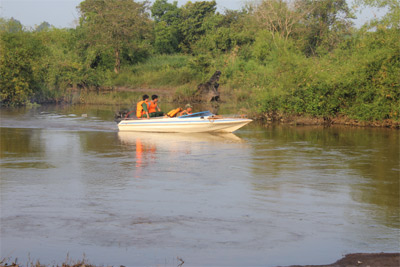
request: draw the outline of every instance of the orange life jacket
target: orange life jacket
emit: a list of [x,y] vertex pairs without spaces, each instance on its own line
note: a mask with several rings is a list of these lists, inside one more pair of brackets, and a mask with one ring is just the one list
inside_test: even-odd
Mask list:
[[[141,118],[144,113],[145,115],[145,111],[143,109],[142,104],[146,102],[146,101],[143,100],[143,101],[138,102],[137,105],[137,109],[136,114],[137,118]],[[147,103],[147,104],[149,108],[149,103]]]
[[181,111],[183,109],[179,108],[176,108],[178,109],[174,109],[168,112],[167,114],[169,117],[173,117],[177,115],[177,113]]
[[148,111],[149,113],[153,113],[156,112],[157,107],[157,103],[156,103],[152,101],[150,101],[150,103]]

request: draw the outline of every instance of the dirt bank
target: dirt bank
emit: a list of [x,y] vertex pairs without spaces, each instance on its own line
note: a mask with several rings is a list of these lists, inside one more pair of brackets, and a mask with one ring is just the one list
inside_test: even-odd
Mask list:
[[289,267],[354,267],[396,267],[400,267],[400,253],[356,253],[354,254],[349,254],[334,263],[325,265],[293,265]]
[[274,114],[254,115],[255,119],[265,121],[269,123],[277,122],[292,125],[321,125],[325,126],[338,125],[342,125],[362,127],[382,127],[400,129],[400,122],[392,120],[387,119],[382,121],[361,121],[349,118],[345,116],[332,117],[326,118],[321,118],[313,117],[305,115],[294,115],[280,114],[272,113]]

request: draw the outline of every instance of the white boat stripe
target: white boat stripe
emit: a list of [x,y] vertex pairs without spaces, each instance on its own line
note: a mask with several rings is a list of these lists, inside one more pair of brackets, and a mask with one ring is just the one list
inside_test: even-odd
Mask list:
[[248,120],[239,120],[235,119],[229,120],[225,120],[217,119],[219,120],[214,120],[208,121],[210,120],[196,121],[156,121],[158,122],[153,121],[149,121],[141,122],[143,121],[125,122],[123,121],[119,124],[124,125],[139,125],[158,124],[173,124],[180,123],[178,124],[185,123],[213,123],[218,122],[216,123],[225,122],[244,122]]

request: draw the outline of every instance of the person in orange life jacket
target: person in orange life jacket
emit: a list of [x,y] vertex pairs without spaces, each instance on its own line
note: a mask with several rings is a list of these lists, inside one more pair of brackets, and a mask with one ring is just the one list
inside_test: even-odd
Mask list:
[[150,106],[149,97],[148,95],[143,95],[142,100],[143,98],[143,100],[137,103],[136,114],[137,118],[142,118],[145,114],[148,120],[150,117],[149,112],[148,110]]
[[148,112],[149,112],[150,117],[155,117],[164,116],[164,112],[162,112],[160,108],[158,106],[158,96],[156,95],[152,95],[152,101],[149,102],[150,104]]
[[185,115],[189,115],[192,114],[192,106],[190,104],[186,104],[188,105],[185,105],[185,109],[181,112],[180,112],[179,116]]
[[[148,109],[150,106],[150,102],[148,101],[149,97],[148,95],[143,95],[142,99],[144,100],[139,102],[138,102],[135,110],[132,110],[127,113],[124,118],[124,119],[133,118],[141,118],[145,113],[146,115],[146,110],[148,113]],[[131,115],[133,112],[135,116],[131,116]],[[148,116],[147,116],[148,118],[150,117]]]

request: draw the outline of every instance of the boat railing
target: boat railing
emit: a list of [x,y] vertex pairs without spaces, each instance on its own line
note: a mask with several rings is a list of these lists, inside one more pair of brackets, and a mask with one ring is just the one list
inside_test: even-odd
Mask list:
[[199,112],[186,115],[179,116],[178,118],[187,118],[204,117],[213,116],[214,114],[209,111],[201,111],[203,112]]

